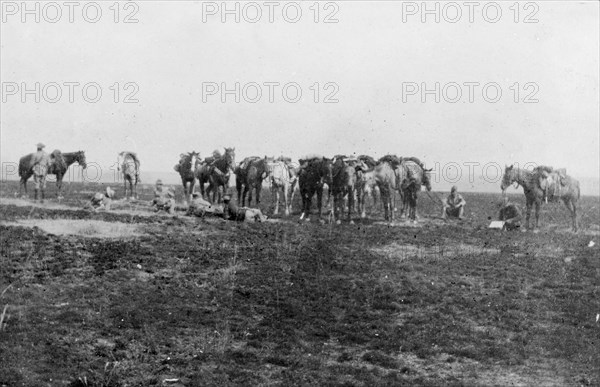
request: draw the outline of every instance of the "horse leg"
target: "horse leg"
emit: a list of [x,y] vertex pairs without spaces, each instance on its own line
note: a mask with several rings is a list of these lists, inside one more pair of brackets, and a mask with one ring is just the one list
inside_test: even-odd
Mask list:
[[539,213],[540,205],[541,205],[540,201],[535,201],[535,223],[534,230],[539,228]]
[[563,197],[563,201],[569,211],[571,215],[572,223],[572,231],[577,232],[578,227],[576,214],[577,212],[575,203],[571,200]]
[[62,188],[62,180],[63,176],[59,174],[56,175],[57,182],[56,180],[57,194],[57,198],[60,199],[62,198],[61,192]]
[[349,189],[348,200],[348,219],[351,223],[352,221],[352,211],[354,208],[354,199],[355,201],[354,195],[355,193],[353,189],[351,188]]

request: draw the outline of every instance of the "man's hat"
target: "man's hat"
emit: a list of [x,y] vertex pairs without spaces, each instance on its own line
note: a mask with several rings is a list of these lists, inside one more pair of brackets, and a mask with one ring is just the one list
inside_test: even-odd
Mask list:
[[162,185],[163,183],[161,179],[159,179],[156,181],[156,185]]
[[114,197],[115,191],[113,190],[109,187],[107,187],[106,190],[106,196],[110,198]]
[[45,148],[45,145],[43,143],[39,143],[35,146],[37,146],[37,148]]
[[231,196],[228,194],[226,195],[224,195],[223,200],[225,202],[229,201],[231,200]]

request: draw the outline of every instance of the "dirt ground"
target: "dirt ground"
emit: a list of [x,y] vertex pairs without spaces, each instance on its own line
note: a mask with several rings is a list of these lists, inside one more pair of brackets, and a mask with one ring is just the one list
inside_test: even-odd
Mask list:
[[[446,386],[575,386],[600,385],[600,199],[582,196],[580,214],[581,232],[572,234],[566,209],[557,204],[543,205],[540,233],[505,232],[486,228],[497,215],[501,194],[463,194],[468,203],[467,220],[446,222],[439,219],[439,206],[421,193],[418,224],[401,221],[385,223],[379,207],[369,206],[369,218],[339,225],[299,221],[297,201],[292,216],[261,224],[226,222],[220,219],[188,217],[180,210],[174,216],[150,211],[150,186],[143,186],[140,201],[116,200],[113,211],[93,213],[81,209],[92,193],[103,190],[101,185],[69,183],[64,200],[50,199],[43,206],[15,197],[18,185],[10,181],[0,186],[0,386],[78,386],[333,385],[364,386],[391,385]],[[269,193],[264,189],[261,207],[266,214],[272,213]],[[523,205],[522,194],[512,199]]]

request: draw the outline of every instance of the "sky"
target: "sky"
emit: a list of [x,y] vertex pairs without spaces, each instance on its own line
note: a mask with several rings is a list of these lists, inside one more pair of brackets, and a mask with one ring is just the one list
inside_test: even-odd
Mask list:
[[384,156],[388,153],[419,157],[438,174],[440,187],[446,187],[456,175],[474,175],[473,187],[498,184],[499,175],[506,164],[543,164],[566,168],[577,179],[600,177],[599,110],[599,2],[476,2],[472,9],[462,3],[426,2],[427,14],[422,2],[361,1],[315,2],[247,2],[139,1],[119,4],[118,11],[113,2],[80,2],[72,10],[58,2],[58,10],[40,2],[28,2],[29,14],[20,2],[2,2],[0,77],[2,84],[0,151],[3,180],[20,157],[33,151],[40,140],[51,150],[85,150],[88,162],[110,171],[122,149],[138,152],[143,170],[172,174],[180,153],[195,150],[207,157],[215,148],[235,147],[237,162],[250,155],[288,156],[297,159],[308,153]]

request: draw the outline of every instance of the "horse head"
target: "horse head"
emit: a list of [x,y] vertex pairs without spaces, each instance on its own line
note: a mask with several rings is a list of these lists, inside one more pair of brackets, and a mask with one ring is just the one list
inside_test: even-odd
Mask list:
[[225,153],[223,156],[226,162],[226,169],[232,169],[235,165],[235,148],[225,148]]
[[79,151],[76,153],[76,157],[75,159],[78,163],[83,169],[86,169],[87,166],[86,159],[84,151]]
[[509,165],[511,166],[505,166],[505,170],[504,174],[502,178],[501,186],[501,190],[504,192],[516,179],[514,165]]
[[432,190],[431,181],[431,172],[433,169],[434,168],[428,169],[422,168],[423,172],[423,183],[428,191],[430,191]]

